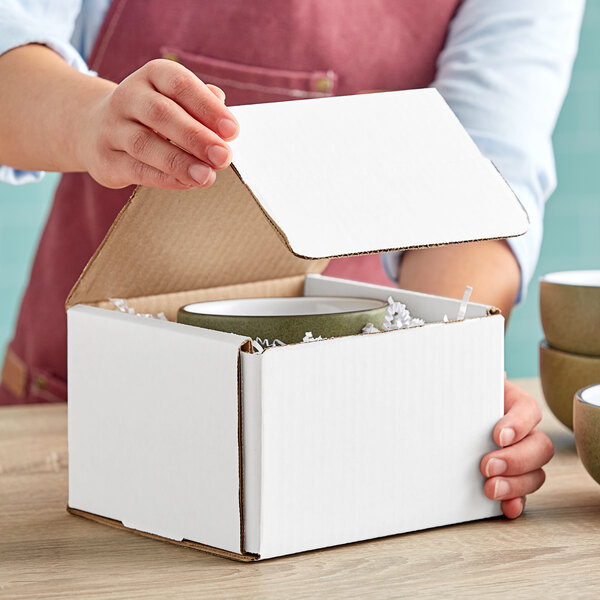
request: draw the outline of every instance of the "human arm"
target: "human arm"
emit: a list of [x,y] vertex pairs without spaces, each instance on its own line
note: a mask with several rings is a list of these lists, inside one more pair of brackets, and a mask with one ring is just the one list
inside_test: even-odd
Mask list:
[[[506,300],[512,295],[513,277],[508,273],[506,289],[497,290],[505,274],[502,267],[511,263],[500,258],[503,246],[507,244],[513,252],[520,270],[520,288],[516,298],[520,300],[534,271],[541,242],[544,203],[555,187],[556,181],[551,136],[568,86],[572,64],[576,53],[584,0],[565,2],[561,0],[510,0],[500,3],[477,0],[464,0],[450,26],[445,47],[439,58],[437,74],[433,84],[443,96],[484,155],[494,163],[511,186],[529,214],[531,225],[527,235],[500,242],[490,242],[408,252],[403,254],[400,274],[402,286],[433,290],[440,279],[440,269],[434,266],[441,260],[448,275],[443,276],[440,288],[448,291],[447,282],[452,281],[450,270],[456,270],[459,281],[465,272],[481,278],[480,270],[490,270],[490,277],[482,278],[483,288],[475,281],[458,282],[453,289],[461,295],[465,282],[474,286],[475,298],[506,309]],[[491,270],[478,256],[481,247],[497,247],[491,254],[499,260]],[[397,266],[386,260],[389,273],[396,278]],[[491,289],[488,281],[493,275],[497,282]],[[503,310],[507,317],[511,310]]]
[[410,289],[442,296],[458,298],[462,297],[467,284],[473,288],[472,301],[495,306],[500,309],[507,320],[518,294],[521,275],[517,260],[506,242],[501,239],[481,242],[435,247],[406,252],[403,256],[398,278],[399,286],[403,289]]
[[[238,124],[223,103],[222,93],[216,88],[210,88],[179,64],[164,60],[151,61],[119,84],[81,73],[63,60],[57,53],[43,45],[29,44],[11,50],[0,56],[0,80],[8,83],[0,88],[0,163],[27,170],[88,171],[100,183],[109,187],[123,187],[135,183],[179,189],[211,184],[215,177],[214,169],[224,168],[231,162],[231,151],[226,142],[237,135]],[[177,146],[164,139],[170,138]]]
[[[555,187],[555,179],[551,135],[568,86],[571,67],[575,54],[584,1],[508,0],[501,2],[465,0],[452,23],[445,48],[439,59],[437,76],[433,84],[445,98],[483,153],[494,162],[526,208],[531,220],[530,233],[520,238],[427,249],[404,253],[400,264],[399,281],[401,287],[456,297],[462,296],[465,285],[473,286],[473,300],[500,307],[507,319],[515,302],[522,297],[535,268],[541,243],[544,202]],[[508,381],[505,390],[505,416],[494,429],[494,441],[505,448],[486,455],[482,461],[482,473],[489,478],[484,489],[489,498],[495,498],[496,483],[502,481],[509,486],[508,495],[499,496],[505,514],[512,518],[520,514],[526,494],[535,491],[543,481],[542,466],[551,458],[551,442],[536,426],[539,421],[539,409],[533,399]],[[489,460],[500,455],[507,465],[501,480],[492,473],[502,464]],[[500,438],[501,428],[513,429],[517,432],[510,444]]]

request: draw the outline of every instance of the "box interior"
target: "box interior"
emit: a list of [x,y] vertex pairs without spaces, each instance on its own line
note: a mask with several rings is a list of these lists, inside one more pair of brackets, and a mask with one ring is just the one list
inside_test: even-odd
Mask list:
[[[187,303],[217,300],[262,297],[281,297],[329,295],[334,296],[350,296],[379,299],[389,295],[392,290],[394,299],[403,302],[414,317],[422,318],[426,324],[442,322],[445,316],[451,321],[455,321],[461,299],[453,299],[415,292],[316,275],[283,278],[232,285],[147,296],[125,298],[127,305],[137,313],[149,313],[155,315],[162,312],[169,321],[177,322],[177,310]],[[467,308],[466,319],[498,314],[499,310],[493,307],[470,302]],[[109,299],[93,303],[85,304],[109,310],[118,310],[114,302]]]
[[[304,280],[304,275],[291,277],[208,288],[129,298],[124,298],[127,302],[129,307],[133,308],[137,313],[147,313],[156,314],[163,311],[168,320],[176,322],[178,309],[188,303],[216,300],[261,297],[285,297],[302,295]],[[85,304],[116,311],[115,303],[107,299],[99,302]]]

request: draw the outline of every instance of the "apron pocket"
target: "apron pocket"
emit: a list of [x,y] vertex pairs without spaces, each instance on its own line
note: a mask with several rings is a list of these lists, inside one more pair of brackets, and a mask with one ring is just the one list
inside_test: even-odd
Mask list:
[[183,51],[170,46],[162,46],[160,50],[162,57],[179,62],[195,74],[205,83],[219,86],[227,94],[226,103],[232,106],[236,105],[310,98],[329,97],[335,94],[338,76],[332,71],[301,71],[278,69],[242,64]]

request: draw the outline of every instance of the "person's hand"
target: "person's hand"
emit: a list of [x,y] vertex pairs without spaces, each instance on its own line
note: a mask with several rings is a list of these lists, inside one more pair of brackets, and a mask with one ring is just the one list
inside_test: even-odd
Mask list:
[[518,517],[524,509],[526,495],[532,493],[541,487],[545,479],[545,474],[542,468],[552,458],[554,451],[552,442],[545,433],[536,428],[541,419],[541,410],[534,398],[510,381],[505,380],[504,402],[505,406],[505,415],[496,425],[493,432],[493,439],[501,449],[492,451],[483,457],[480,464],[481,473],[487,478],[484,488],[485,493],[488,498],[501,501],[502,510],[505,516],[512,519]]
[[239,128],[236,119],[224,104],[224,93],[218,87],[206,85],[191,72],[175,61],[157,59],[149,62],[126,78],[118,85],[104,80],[102,87],[96,86],[94,94],[85,94],[76,151],[82,167],[99,183],[109,188],[120,188],[132,184],[141,184],[157,187],[179,189],[210,186],[215,181],[215,170],[226,168],[231,162],[231,150],[226,141],[236,138]]

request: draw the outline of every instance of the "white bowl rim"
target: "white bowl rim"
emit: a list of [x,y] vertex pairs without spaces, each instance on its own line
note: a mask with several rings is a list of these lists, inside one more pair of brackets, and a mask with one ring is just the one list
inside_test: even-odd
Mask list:
[[[185,305],[179,309],[190,314],[206,316],[255,318],[292,317],[321,315],[326,314],[346,314],[369,311],[385,307],[388,302],[378,299],[353,297],[335,296],[292,296],[288,297],[274,297],[240,298],[202,302],[196,302]],[[294,304],[299,305],[295,312],[283,312],[279,313],[267,312],[261,313],[252,308],[253,304],[257,305],[262,302],[279,302],[290,305],[292,309]],[[307,312],[302,310],[302,304],[312,304],[317,302],[325,302],[332,303],[339,302],[350,305],[346,308],[316,311],[314,309]],[[255,313],[241,312],[245,309],[240,307],[237,312],[231,308],[236,303],[248,305]],[[355,307],[359,303],[364,303],[363,307]],[[215,309],[221,309],[217,313]]]
[[594,384],[581,389],[576,392],[576,395],[579,401],[592,406],[600,408],[600,383]]
[[546,274],[540,277],[540,282],[545,282],[560,285],[591,287],[600,287],[600,270],[574,270],[570,271],[559,271]]

